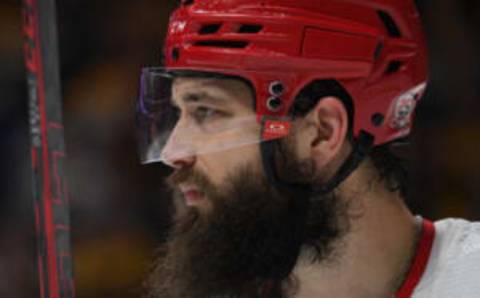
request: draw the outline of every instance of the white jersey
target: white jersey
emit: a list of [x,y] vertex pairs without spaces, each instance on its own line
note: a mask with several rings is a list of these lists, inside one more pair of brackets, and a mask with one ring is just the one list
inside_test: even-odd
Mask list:
[[434,223],[434,225],[425,221],[419,251],[412,267],[414,273],[410,272],[408,279],[412,281],[410,285],[412,298],[480,298],[480,222],[473,223],[460,219],[446,219]]

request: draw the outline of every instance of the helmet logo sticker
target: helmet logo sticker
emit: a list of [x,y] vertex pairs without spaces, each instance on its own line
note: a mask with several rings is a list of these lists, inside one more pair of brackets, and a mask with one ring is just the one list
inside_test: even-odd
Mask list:
[[266,120],[264,124],[264,126],[262,138],[264,140],[271,140],[281,138],[287,136],[290,132],[291,127],[291,123],[290,121],[280,120]]
[[411,89],[399,96],[394,104],[393,119],[391,123],[391,127],[395,129],[400,130],[407,128],[411,122],[413,113],[417,104],[418,95],[422,93],[426,87],[425,82]]
[[414,111],[416,104],[414,97],[409,94],[408,95],[404,95],[398,98],[395,105],[394,116],[392,124],[393,128],[400,130],[407,127],[410,124],[412,112]]
[[187,22],[185,21],[175,21],[177,22],[172,22],[171,27],[171,33],[175,33],[177,34],[182,32],[185,31],[187,24]]

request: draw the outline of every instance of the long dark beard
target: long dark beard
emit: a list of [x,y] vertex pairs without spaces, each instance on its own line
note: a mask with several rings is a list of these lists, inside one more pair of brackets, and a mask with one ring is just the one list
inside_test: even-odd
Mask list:
[[[220,191],[212,185],[204,174],[187,169],[178,172],[170,179],[173,184],[187,181],[196,185],[201,189],[213,207],[206,213],[192,207],[188,208],[179,203],[175,224],[168,241],[157,261],[154,269],[147,282],[150,298],[221,298],[289,297],[295,290],[294,278],[282,281],[265,278],[294,253],[291,245],[293,218],[291,201],[302,199],[286,192],[280,193],[268,183],[264,177],[246,167],[238,170],[226,180],[226,187]],[[305,246],[312,246],[317,253],[314,261],[320,262],[327,259],[333,249],[335,241],[345,233],[341,219],[345,217],[345,207],[332,195],[311,198],[311,206],[308,216]],[[305,173],[299,173],[298,169],[304,168],[298,163],[288,163],[280,170],[288,176],[294,176],[297,182]],[[303,177],[307,182],[313,176]]]

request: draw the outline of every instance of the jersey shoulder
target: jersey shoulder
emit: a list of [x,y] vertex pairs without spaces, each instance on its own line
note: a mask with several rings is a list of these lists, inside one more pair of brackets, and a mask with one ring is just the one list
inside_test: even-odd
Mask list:
[[451,218],[435,222],[435,236],[430,257],[426,269],[422,278],[413,295],[414,298],[433,297],[441,298],[446,297],[465,298],[478,297],[480,290],[480,222],[471,222],[461,219],[455,219]]

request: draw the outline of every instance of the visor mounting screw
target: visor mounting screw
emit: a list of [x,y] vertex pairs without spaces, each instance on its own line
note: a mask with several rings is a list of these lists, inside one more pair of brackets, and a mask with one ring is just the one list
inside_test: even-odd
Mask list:
[[274,97],[270,97],[267,101],[267,106],[270,111],[275,112],[279,110],[282,106],[282,101],[279,97],[273,96]]
[[274,81],[276,82],[272,82],[269,87],[269,93],[274,96],[278,96],[282,95],[285,89],[285,88],[282,82],[278,81]]
[[173,60],[176,61],[178,61],[180,57],[180,51],[178,47],[174,47],[176,48],[173,48],[171,55]]
[[372,124],[376,127],[378,127],[382,125],[384,121],[384,115],[383,115],[380,113],[376,113],[372,116],[371,120]]

